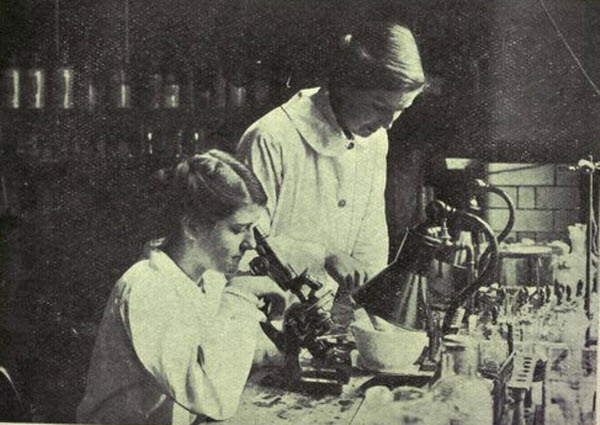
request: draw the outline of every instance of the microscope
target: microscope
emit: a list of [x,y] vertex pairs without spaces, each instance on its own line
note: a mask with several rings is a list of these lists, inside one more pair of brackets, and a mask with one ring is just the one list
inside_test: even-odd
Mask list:
[[[315,393],[341,394],[343,385],[349,382],[351,364],[350,352],[353,348],[351,344],[330,338],[325,335],[335,327],[330,313],[326,308],[335,294],[327,292],[317,297],[316,292],[323,288],[323,284],[305,271],[299,274],[289,265],[284,264],[281,258],[267,241],[268,237],[257,227],[254,227],[254,234],[258,256],[250,262],[251,272],[257,276],[269,276],[282,290],[291,292],[299,300],[288,307],[284,315],[282,331],[277,330],[270,320],[261,323],[262,329],[275,345],[285,356],[285,373],[278,376],[272,384],[306,392]],[[302,349],[307,349],[313,359],[309,366],[300,359]],[[264,311],[269,318],[271,306],[269,300],[265,300]],[[273,381],[272,375],[269,380]]]
[[[456,209],[438,200],[430,203],[426,209],[426,220],[412,229],[407,230],[395,260],[363,286],[357,289],[352,295],[353,300],[369,314],[376,316],[405,329],[426,331],[429,336],[429,343],[418,361],[421,371],[430,372],[437,370],[439,344],[442,336],[457,332],[463,319],[459,314],[463,305],[468,302],[479,288],[489,284],[494,279],[498,256],[498,242],[490,225],[476,215],[466,211]],[[262,325],[266,334],[286,356],[286,378],[295,388],[312,386],[312,392],[327,388],[329,392],[340,393],[342,385],[349,381],[350,355],[351,347],[338,342],[332,342],[323,337],[334,327],[329,312],[323,308],[326,303],[326,296],[317,297],[316,292],[324,286],[305,272],[298,274],[290,266],[286,266],[267,241],[266,237],[259,229],[254,228],[258,256],[249,264],[254,275],[269,275],[283,290],[292,292],[300,301],[289,307],[284,317],[283,331],[278,331],[269,321]],[[427,275],[430,264],[434,261],[448,261],[458,251],[466,251],[468,271],[466,283],[451,297],[442,320],[433,314],[428,295]],[[461,219],[472,230],[484,233],[488,246],[478,257],[472,246],[453,239],[447,227],[448,221]],[[304,368],[299,360],[300,350],[306,348],[319,366]]]

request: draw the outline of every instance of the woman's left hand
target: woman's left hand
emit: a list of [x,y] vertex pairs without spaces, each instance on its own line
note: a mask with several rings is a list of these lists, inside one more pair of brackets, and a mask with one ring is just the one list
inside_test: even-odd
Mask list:
[[266,276],[256,276],[244,274],[238,274],[230,279],[227,287],[245,292],[253,295],[259,298],[261,298],[269,294],[278,294],[285,297],[285,292],[272,280]]

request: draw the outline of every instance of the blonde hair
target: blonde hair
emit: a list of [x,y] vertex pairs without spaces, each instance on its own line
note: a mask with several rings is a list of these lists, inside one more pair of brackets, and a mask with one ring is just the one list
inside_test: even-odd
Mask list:
[[173,169],[164,173],[162,179],[165,184],[164,188],[167,192],[164,214],[165,218],[164,229],[168,236],[178,232],[181,218],[186,217],[194,224],[203,225],[210,225],[233,214],[242,207],[255,204],[261,206],[266,205],[267,197],[259,181],[252,171],[232,156],[215,148],[207,152],[195,155],[178,163]]

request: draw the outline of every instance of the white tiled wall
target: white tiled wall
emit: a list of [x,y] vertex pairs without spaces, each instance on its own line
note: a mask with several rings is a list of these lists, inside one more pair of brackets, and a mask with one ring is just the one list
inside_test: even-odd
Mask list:
[[[503,189],[512,199],[516,208],[516,220],[511,237],[515,240],[520,240],[525,237],[540,241],[562,239],[566,238],[567,226],[579,221],[581,204],[579,186],[579,174],[566,170],[564,165],[558,164],[496,163],[491,163],[487,165],[488,182]],[[508,219],[508,211],[503,201],[497,195],[491,194],[487,197],[486,219],[497,232],[503,229]]]

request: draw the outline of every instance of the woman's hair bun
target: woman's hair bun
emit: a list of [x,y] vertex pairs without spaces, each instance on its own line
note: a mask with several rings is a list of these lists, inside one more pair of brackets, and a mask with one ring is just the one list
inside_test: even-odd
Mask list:
[[227,153],[214,149],[203,153],[194,155],[181,161],[171,170],[162,170],[157,173],[160,181],[167,183],[162,185],[168,192],[165,197],[168,201],[166,219],[171,221],[177,227],[170,232],[176,231],[179,220],[184,216],[199,224],[206,223],[212,223],[225,218],[244,206],[254,204],[265,205],[267,200],[264,190],[255,175],[243,164]]
[[413,90],[422,89],[426,82],[417,43],[410,29],[398,22],[384,20],[382,21],[366,21],[342,38],[338,55],[335,60],[329,76],[330,87],[337,88],[344,87],[370,89],[394,89]]

